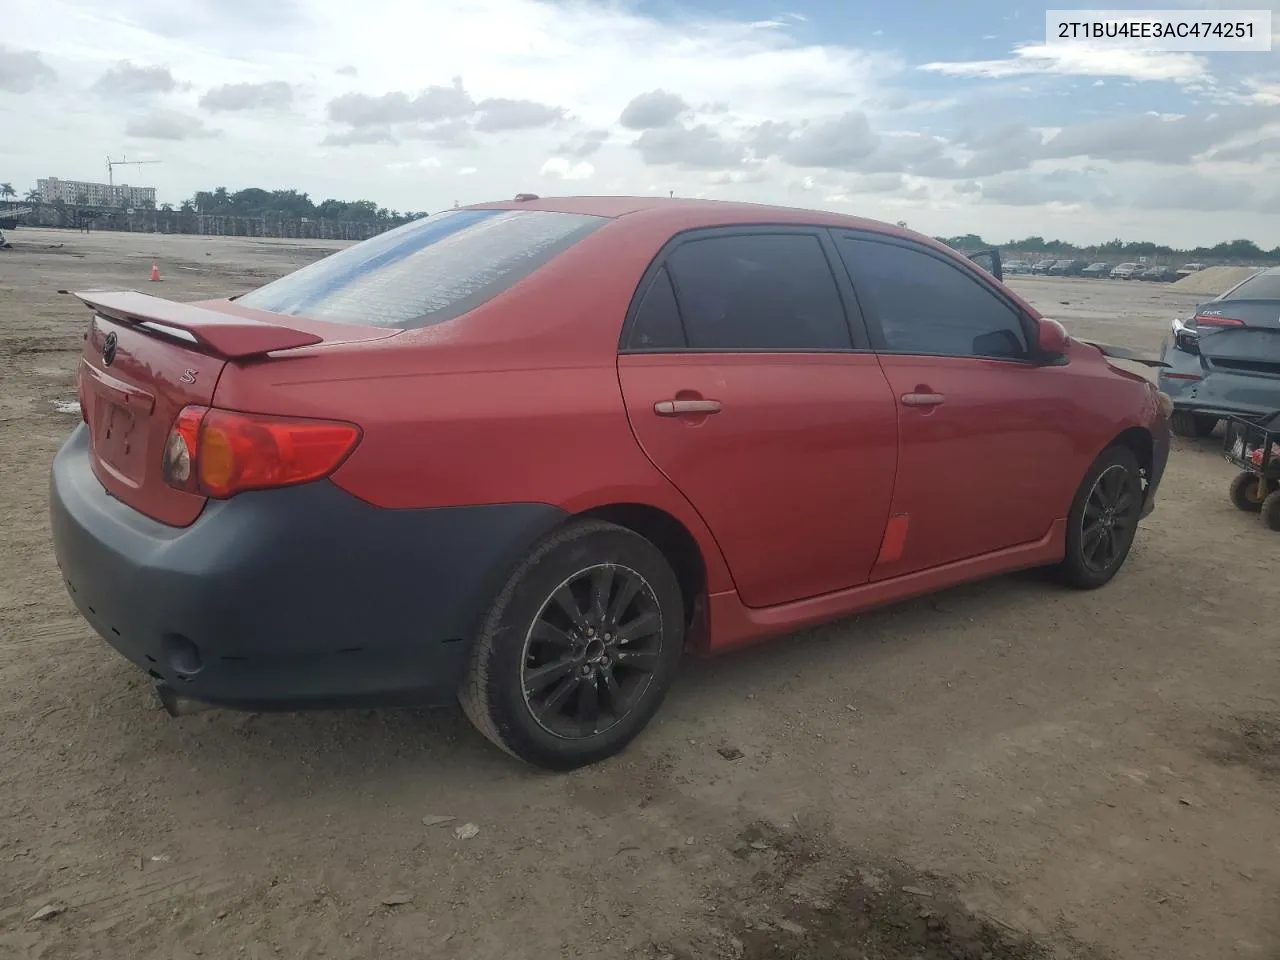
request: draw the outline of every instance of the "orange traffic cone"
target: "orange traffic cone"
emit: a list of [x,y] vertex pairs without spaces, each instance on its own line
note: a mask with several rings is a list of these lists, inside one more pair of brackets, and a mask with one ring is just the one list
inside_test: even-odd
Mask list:
[[156,282],[161,280],[159,268],[157,262],[153,261],[150,274],[150,281]]

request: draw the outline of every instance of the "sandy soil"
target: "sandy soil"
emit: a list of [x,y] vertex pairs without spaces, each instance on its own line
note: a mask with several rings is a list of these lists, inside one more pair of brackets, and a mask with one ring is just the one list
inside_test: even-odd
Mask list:
[[[1280,587],[1275,572],[1280,540],[1226,500],[1231,471],[1213,440],[1176,446],[1157,513],[1146,522],[1127,567],[1109,588],[1089,594],[1060,591],[1032,573],[989,581],[815,630],[712,663],[690,663],[655,724],[622,758],[564,777],[531,772],[489,747],[455,711],[272,715],[209,712],[174,721],[159,710],[146,679],[91,633],[65,597],[47,542],[46,468],[75,419],[72,375],[88,311],[57,290],[139,286],[158,257],[166,296],[183,299],[238,291],[320,255],[330,244],[17,231],[0,257],[0,894],[0,957],[134,957],[649,958],[1280,958]],[[1173,312],[1196,298],[1144,283],[1026,278],[1014,285],[1079,334],[1155,350]]]

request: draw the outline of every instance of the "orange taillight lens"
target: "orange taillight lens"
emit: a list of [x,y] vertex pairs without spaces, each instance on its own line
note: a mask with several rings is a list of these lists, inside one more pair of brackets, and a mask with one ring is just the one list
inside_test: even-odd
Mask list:
[[348,423],[309,419],[270,417],[189,405],[179,414],[166,443],[164,458],[165,480],[172,486],[223,500],[243,491],[293,485],[320,479],[332,473],[347,457],[360,438],[360,428]]

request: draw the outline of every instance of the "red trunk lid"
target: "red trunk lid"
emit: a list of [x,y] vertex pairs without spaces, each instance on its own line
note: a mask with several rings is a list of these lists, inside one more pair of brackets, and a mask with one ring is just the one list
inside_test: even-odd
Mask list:
[[208,498],[170,487],[161,475],[165,442],[179,412],[187,405],[211,405],[219,378],[228,362],[261,362],[276,351],[385,338],[399,331],[285,318],[239,307],[228,301],[182,304],[136,293],[93,293],[76,295],[95,311],[78,372],[80,395],[90,433],[92,467],[108,493],[144,514],[169,525],[185,526],[196,520]]

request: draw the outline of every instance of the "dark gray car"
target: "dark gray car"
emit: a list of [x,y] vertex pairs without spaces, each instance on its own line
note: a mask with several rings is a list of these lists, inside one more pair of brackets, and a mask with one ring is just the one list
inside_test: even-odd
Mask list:
[[1272,267],[1256,274],[1214,299],[1200,304],[1191,319],[1174,319],[1171,339],[1163,347],[1161,358],[1168,366],[1158,370],[1159,388],[1172,398],[1174,404],[1173,431],[1184,436],[1208,436],[1222,417],[1234,415],[1258,420],[1280,412],[1280,267]]

